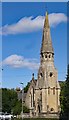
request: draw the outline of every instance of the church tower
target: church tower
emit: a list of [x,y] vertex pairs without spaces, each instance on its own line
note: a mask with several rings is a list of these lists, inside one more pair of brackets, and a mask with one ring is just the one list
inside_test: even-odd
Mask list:
[[46,14],[45,18],[43,31],[42,42],[40,54],[40,66],[38,71],[38,75],[37,82],[35,89],[35,112],[38,117],[39,112],[40,113],[43,114],[43,115],[49,113],[58,113],[59,111],[60,104],[59,100],[60,88],[59,84],[57,80],[58,74],[56,69],[54,65],[54,52],[51,38],[50,29],[48,17],[48,13],[46,11]]

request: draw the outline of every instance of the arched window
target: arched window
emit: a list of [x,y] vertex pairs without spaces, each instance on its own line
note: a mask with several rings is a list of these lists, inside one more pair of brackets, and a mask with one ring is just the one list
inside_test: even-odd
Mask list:
[[42,109],[42,91],[40,94],[40,101],[41,111]]
[[51,112],[54,111],[54,108],[51,108]]
[[32,93],[31,95],[31,108],[32,106]]
[[49,57],[50,59],[50,54]]
[[33,89],[33,107],[34,105],[34,87]]
[[51,71],[50,73],[50,77],[52,77],[53,73]]
[[40,99],[42,102],[42,91],[40,94]]
[[53,89],[53,95],[55,95],[55,86]]
[[52,54],[52,58],[54,58],[54,54]]
[[48,87],[48,94],[50,94],[50,87]]
[[43,75],[44,74],[40,73],[40,76],[43,77]]
[[47,58],[47,55],[45,55],[45,58]]

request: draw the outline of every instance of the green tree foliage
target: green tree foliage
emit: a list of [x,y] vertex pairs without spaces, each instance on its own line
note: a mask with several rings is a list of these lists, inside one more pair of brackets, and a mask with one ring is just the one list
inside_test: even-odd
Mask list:
[[22,109],[21,110],[22,106],[21,101],[17,101],[15,105],[12,110],[13,112],[13,114],[18,115],[20,114]]
[[3,112],[7,112],[11,113],[11,110],[13,106],[14,106],[16,101],[17,101],[17,96],[16,92],[12,89],[12,90],[4,88],[2,90],[2,110]]
[[61,116],[66,117],[65,120],[68,120],[69,118],[69,66],[68,64],[67,75],[66,80],[64,84],[62,85],[61,90],[60,100],[61,104]]
[[[4,112],[11,113],[11,112],[16,115],[19,115],[21,113],[22,109],[22,101],[20,100],[18,100],[18,98],[16,90],[12,89],[3,88],[2,91],[2,111]],[[29,113],[29,110],[24,104],[23,109],[24,114],[25,113]]]
[[28,82],[26,86],[25,88],[24,86],[24,93],[27,93],[28,90],[30,85],[30,82]]
[[63,82],[60,84],[61,88],[60,99],[61,107],[61,111],[63,114],[64,110],[64,105],[63,107],[64,99],[64,90],[65,82]]
[[[4,88],[2,89],[2,110],[3,112],[8,112],[8,113],[14,112],[14,114],[16,113],[14,111],[16,111],[18,113],[22,112],[20,111],[21,110],[21,107],[20,106],[21,106],[21,102],[20,101],[18,101],[18,97],[16,91],[13,89],[10,90],[10,89],[6,89],[6,88]],[[15,108],[13,109],[13,108]],[[14,110],[15,109],[15,110]],[[20,110],[19,110],[20,109]]]
[[23,108],[23,112],[25,113],[29,113],[30,112],[28,108],[24,105]]

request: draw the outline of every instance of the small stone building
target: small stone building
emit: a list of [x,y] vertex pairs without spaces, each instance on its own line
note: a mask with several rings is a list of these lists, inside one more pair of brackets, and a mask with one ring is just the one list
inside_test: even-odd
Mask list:
[[45,20],[44,24],[43,33],[41,49],[40,54],[40,66],[38,72],[37,80],[34,79],[34,74],[33,74],[31,83],[26,96],[25,102],[26,106],[28,106],[30,110],[30,115],[31,117],[36,116],[36,117],[40,116],[43,117],[43,116],[45,117],[50,115],[56,117],[54,116],[58,116],[58,114],[60,111],[60,103],[59,99],[60,91],[60,86],[58,80],[57,82],[58,73],[56,67],[55,69],[54,60],[54,51],[53,49],[51,37],[50,33],[50,29],[48,17],[48,13],[46,12]]

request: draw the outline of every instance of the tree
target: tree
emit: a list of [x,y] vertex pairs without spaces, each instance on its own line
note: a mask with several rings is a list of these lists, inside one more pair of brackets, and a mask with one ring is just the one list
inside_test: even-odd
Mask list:
[[64,106],[65,104],[64,108],[64,112],[66,115],[68,119],[69,117],[69,64],[68,66],[67,73],[67,77],[65,82],[65,86],[64,89],[65,87],[64,92],[64,99],[65,97],[64,101],[65,102]]
[[30,85],[30,82],[28,82],[26,86],[25,88],[24,86],[24,93],[27,93],[28,90]]
[[28,107],[24,105],[23,108],[23,112],[25,113],[29,113],[30,112]]
[[[21,107],[21,103],[22,102],[18,101],[18,97],[16,91],[14,89],[10,89],[4,88],[2,90],[2,111],[4,112],[8,112],[8,113],[14,112],[14,115],[16,113],[14,111],[17,111],[16,110],[16,108],[18,109],[17,114],[18,112],[18,110],[20,114],[21,111],[20,112],[21,109],[20,105]],[[13,109],[13,107],[15,109],[13,112]],[[19,110],[19,109],[20,109],[20,110]]]
[[60,115],[67,118],[64,119],[68,120],[69,118],[69,64],[67,70],[67,75],[66,80],[64,84],[61,88],[60,100],[61,104],[61,112],[62,114]]
[[65,112],[64,111],[64,107],[63,109],[64,105],[63,107],[64,97],[64,90],[65,80],[63,83],[62,81],[60,85],[61,87],[60,97],[61,109],[61,113]]
[[22,107],[21,101],[17,101],[14,107],[12,108],[13,114],[18,115],[21,113]]
[[[2,110],[3,112],[12,113],[16,115],[19,115],[21,113],[22,109],[22,102],[23,101],[19,100],[18,99],[17,93],[15,89],[11,89],[3,88],[2,91]],[[23,109],[24,114],[25,113],[29,113],[29,110],[24,104]],[[28,88],[27,86],[27,88],[26,91]],[[0,90],[1,90],[1,89],[0,88]]]

